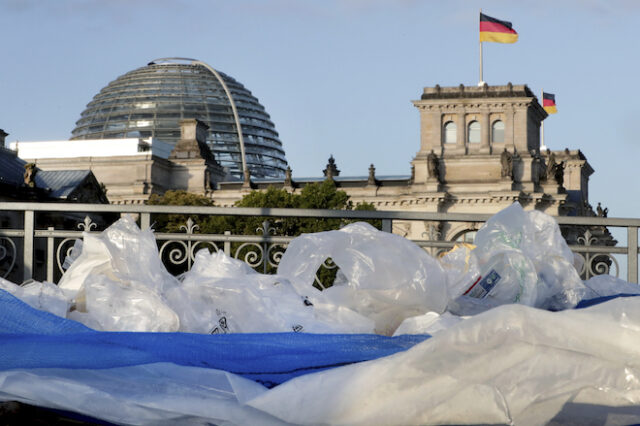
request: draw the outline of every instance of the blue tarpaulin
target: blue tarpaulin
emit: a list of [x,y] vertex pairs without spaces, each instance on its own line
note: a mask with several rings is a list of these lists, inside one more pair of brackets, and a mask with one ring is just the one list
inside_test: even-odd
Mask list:
[[40,368],[101,369],[165,362],[181,365],[223,370],[254,380],[271,387],[297,376],[330,368],[379,358],[403,351],[427,339],[429,335],[411,335],[390,337],[368,334],[315,334],[293,333],[251,334],[222,334],[210,335],[183,333],[105,332],[92,330],[77,322],[34,309],[5,291],[0,290],[0,370]]

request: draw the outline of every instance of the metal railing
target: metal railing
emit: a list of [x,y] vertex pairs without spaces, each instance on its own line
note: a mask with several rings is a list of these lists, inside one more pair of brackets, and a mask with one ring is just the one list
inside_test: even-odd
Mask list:
[[[275,269],[292,236],[274,234],[273,224],[280,218],[339,219],[343,221],[368,220],[380,220],[382,231],[391,232],[395,223],[418,221],[429,223],[451,223],[462,222],[483,224],[491,215],[388,211],[358,211],[267,208],[232,208],[181,206],[111,205],[45,203],[0,202],[0,276],[17,282],[35,279],[56,282],[63,271],[63,262],[76,239],[82,238],[82,232],[97,232],[114,221],[122,214],[134,214],[141,229],[148,228],[156,215],[177,214],[182,215],[263,217],[264,221],[255,235],[232,235],[229,231],[219,234],[198,234],[198,224],[189,218],[178,233],[156,233],[159,253],[167,267],[189,269],[198,250],[207,246],[210,250],[221,250],[231,256],[241,259],[263,273]],[[604,273],[620,275],[621,267],[616,257],[622,257],[626,263],[626,280],[638,283],[638,230],[640,219],[589,217],[556,217],[557,221],[575,243],[569,247],[584,260],[583,278]],[[429,238],[412,241],[434,254],[454,246],[455,242],[439,240],[437,235],[424,233]],[[611,246],[613,238],[602,239],[603,233],[608,234],[610,228],[626,228],[626,246]]]

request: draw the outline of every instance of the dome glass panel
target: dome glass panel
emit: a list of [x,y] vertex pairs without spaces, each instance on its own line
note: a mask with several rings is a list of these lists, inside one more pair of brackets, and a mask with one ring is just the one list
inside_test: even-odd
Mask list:
[[[240,138],[230,100],[215,74],[204,64],[194,60],[179,58],[153,60],[148,65],[126,73],[110,83],[97,94],[81,114],[72,133],[72,140],[117,138],[124,137],[152,137],[175,145],[180,137],[180,121],[184,119],[197,119],[209,125],[207,143],[219,163],[227,169],[230,177],[239,179],[243,176]],[[218,71],[235,104],[244,141],[245,161],[254,178],[284,178],[287,163],[281,141],[270,117],[256,97],[240,83],[231,77]]]

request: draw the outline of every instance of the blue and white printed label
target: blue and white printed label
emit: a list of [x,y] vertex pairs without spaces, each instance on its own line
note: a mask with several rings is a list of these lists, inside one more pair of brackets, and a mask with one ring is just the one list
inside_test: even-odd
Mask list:
[[492,269],[488,273],[485,277],[480,276],[468,290],[463,294],[467,296],[481,299],[486,297],[499,281],[501,277],[496,271]]

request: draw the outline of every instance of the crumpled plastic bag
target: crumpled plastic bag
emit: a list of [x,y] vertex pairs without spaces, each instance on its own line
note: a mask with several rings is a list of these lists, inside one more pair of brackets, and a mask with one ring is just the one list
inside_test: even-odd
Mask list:
[[615,299],[588,309],[551,312],[516,304],[504,305],[464,320],[406,351],[373,361],[295,378],[248,401],[249,405],[290,423],[305,425],[328,424],[371,425],[404,424],[505,424],[528,425],[565,424],[637,424],[640,419],[640,298]]
[[259,274],[243,262],[229,257],[221,252],[209,254],[207,250],[197,252],[192,269],[183,275],[181,282],[167,271],[159,258],[154,235],[151,230],[141,231],[130,217],[124,217],[99,234],[84,233],[84,244],[75,246],[75,257],[59,284],[73,306],[67,316],[97,330],[112,331],[132,331],[212,333],[240,332],[244,333],[301,331],[323,333],[369,333],[373,331],[373,322],[344,307],[320,304],[316,307],[298,293],[284,277]]
[[[117,423],[140,424],[169,424],[193,422],[221,424],[348,424],[352,425],[425,424],[640,424],[640,297],[611,300],[587,309],[550,312],[515,304],[505,305],[459,322],[404,350],[388,356],[299,376],[270,389],[229,372],[220,371],[205,362],[187,367],[164,361],[158,362],[129,346],[112,344],[132,336],[104,336],[69,324],[63,327],[50,325],[40,333],[34,326],[13,322],[27,337],[10,332],[0,334],[0,365],[0,400],[17,400],[45,407],[74,411]],[[91,355],[81,358],[84,367],[65,365],[67,357],[53,355],[50,348],[60,345],[62,352],[77,340],[84,341],[84,351],[97,353],[95,364]],[[87,341],[100,342],[108,352],[121,351],[136,362],[128,364],[116,356],[102,356],[101,345],[87,345]],[[188,362],[193,345],[177,345],[178,356]],[[26,359],[14,356],[29,350],[39,356]],[[245,338],[258,344],[264,336],[252,335]],[[182,344],[194,335],[179,335]],[[116,364],[106,368],[95,367],[103,363]],[[45,368],[33,361],[51,363]],[[250,349],[244,356],[257,357]],[[312,340],[313,335],[294,335]],[[49,350],[38,350],[43,342]],[[157,345],[145,346],[156,352]],[[214,338],[235,336],[195,336]]]
[[589,288],[594,293],[595,297],[605,297],[623,294],[628,295],[640,295],[640,286],[623,280],[610,275],[599,275],[592,277],[588,280],[584,281],[585,286]]
[[[582,299],[592,293],[583,283],[574,265],[574,256],[561,234],[556,221],[550,216],[538,211],[525,212],[519,203],[515,203],[489,219],[477,233],[474,242],[476,248],[467,255],[471,258],[466,262],[472,266],[470,273],[464,273],[458,269],[458,274],[449,274],[450,283],[454,297],[449,304],[449,311],[459,314],[474,314],[505,303],[518,303],[545,309],[558,310],[572,308]],[[456,264],[460,265],[459,258]]]
[[406,318],[395,331],[393,336],[398,336],[406,334],[424,334],[433,335],[437,333],[448,329],[468,317],[457,316],[447,312],[440,314],[433,312],[428,312],[422,315]]
[[65,317],[67,313],[69,305],[66,297],[60,288],[53,283],[47,282],[30,281],[22,285],[18,285],[0,277],[0,289],[4,290],[36,309],[48,312],[61,317]]
[[279,332],[346,333],[372,333],[373,322],[345,309],[334,317],[331,312],[325,312],[322,307],[318,309],[302,295],[298,294],[291,284],[283,276],[258,274],[243,261],[231,258],[222,252],[210,253],[204,248],[196,254],[192,269],[182,275],[182,288],[186,294],[191,310],[196,315],[180,317],[184,328],[197,333],[212,333],[249,332],[256,333]]
[[454,297],[461,294],[468,289],[468,283],[473,281],[480,273],[479,263],[474,251],[477,246],[467,243],[457,243],[452,249],[440,255],[438,259],[446,275],[449,288],[449,294]]
[[[345,226],[341,230],[302,235],[291,241],[279,264],[278,273],[289,279],[299,294],[308,294],[313,303],[343,306],[374,320],[376,333],[390,335],[405,318],[431,311],[440,313],[445,310],[448,298],[445,274],[439,262],[414,243],[400,236],[380,231],[366,223],[360,222]],[[316,271],[330,257],[339,268],[344,281],[336,280],[333,286],[321,292],[313,287]]]
[[98,235],[84,232],[82,251],[62,277],[58,285],[74,304],[67,317],[81,322],[95,329],[109,331],[151,331],[166,332],[177,331],[181,328],[179,318],[164,294],[172,289],[172,298],[176,304],[180,304],[184,298],[180,293],[178,281],[165,268],[158,256],[158,251],[152,231],[139,229],[131,217],[125,216]]

